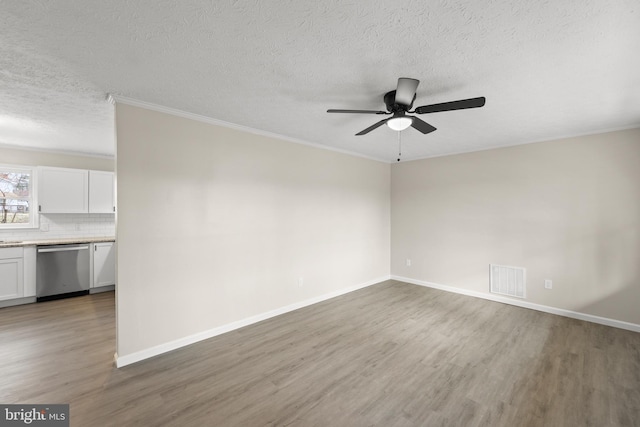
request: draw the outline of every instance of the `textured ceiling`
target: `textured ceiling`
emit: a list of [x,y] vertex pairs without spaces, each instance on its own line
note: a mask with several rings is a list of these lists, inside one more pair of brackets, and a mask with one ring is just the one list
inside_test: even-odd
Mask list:
[[386,161],[395,161],[398,147],[397,133],[384,126],[363,137],[354,134],[380,119],[379,115],[327,115],[327,108],[384,109],[382,94],[395,88],[397,77],[412,77],[421,80],[414,106],[480,96],[488,98],[485,108],[432,114],[420,116],[439,130],[425,136],[410,128],[402,133],[403,159],[410,159],[510,145],[621,128],[640,127],[640,7],[638,0],[558,0],[554,1],[502,0],[455,1],[221,0],[119,0],[51,1],[5,0],[0,3],[0,144],[108,155],[113,153],[113,106],[104,99],[110,93],[189,112],[297,140],[356,153]]

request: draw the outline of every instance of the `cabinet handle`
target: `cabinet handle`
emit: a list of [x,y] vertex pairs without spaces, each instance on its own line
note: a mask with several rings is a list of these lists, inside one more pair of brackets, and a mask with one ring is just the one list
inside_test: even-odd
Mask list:
[[38,210],[40,213],[41,211],[41,205],[39,205]]
[[67,247],[58,246],[56,247],[47,247],[43,248],[41,247],[37,249],[38,254],[39,253],[57,252],[70,251],[76,251],[85,250],[89,249],[88,246],[77,246],[67,245]]

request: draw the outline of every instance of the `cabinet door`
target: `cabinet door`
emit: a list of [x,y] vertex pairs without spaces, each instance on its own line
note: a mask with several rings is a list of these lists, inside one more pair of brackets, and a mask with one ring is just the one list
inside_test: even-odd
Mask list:
[[114,172],[95,171],[91,170],[89,173],[89,213],[114,213]]
[[4,300],[23,297],[23,259],[17,259],[0,259],[0,300]]
[[24,268],[23,279],[23,297],[36,297],[36,277],[37,253],[36,246],[25,246],[23,249],[23,264]]
[[39,180],[38,197],[41,213],[88,213],[88,170],[45,167],[39,169]]
[[93,287],[97,287],[115,285],[115,248],[113,242],[109,242],[105,243],[94,243],[93,260]]

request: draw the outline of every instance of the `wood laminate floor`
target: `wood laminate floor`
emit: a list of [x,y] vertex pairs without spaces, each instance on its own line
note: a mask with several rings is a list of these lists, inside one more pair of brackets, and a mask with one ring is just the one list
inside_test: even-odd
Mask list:
[[640,334],[422,287],[389,281],[290,313],[142,362],[116,370],[112,362],[115,345],[114,293],[109,293],[0,309],[0,403],[70,403],[71,426],[540,426],[640,426]]

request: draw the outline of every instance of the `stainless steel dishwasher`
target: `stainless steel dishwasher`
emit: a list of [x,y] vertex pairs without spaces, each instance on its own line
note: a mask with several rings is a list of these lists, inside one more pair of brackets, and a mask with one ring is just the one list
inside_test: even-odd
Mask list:
[[90,257],[88,244],[65,244],[67,245],[44,246],[37,246],[36,293],[37,301],[44,301],[59,298],[87,294],[90,287]]

